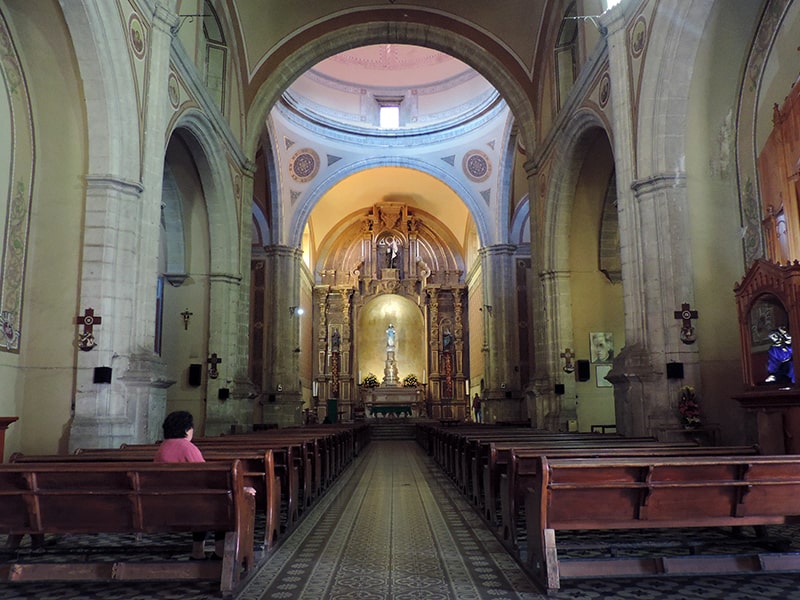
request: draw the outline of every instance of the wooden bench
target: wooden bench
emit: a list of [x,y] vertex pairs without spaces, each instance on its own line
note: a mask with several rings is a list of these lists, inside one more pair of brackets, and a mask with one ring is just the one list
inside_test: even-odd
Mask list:
[[501,475],[500,485],[501,519],[500,539],[512,553],[517,553],[517,530],[524,513],[524,498],[525,490],[535,485],[536,475],[540,457],[546,455],[549,459],[560,458],[656,457],[732,456],[750,456],[759,454],[757,446],[731,446],[717,447],[672,445],[665,443],[657,446],[651,445],[639,445],[598,447],[594,448],[556,448],[542,449],[524,448],[511,450],[511,467]]
[[800,457],[781,456],[696,457],[556,458],[539,456],[534,484],[526,490],[527,569],[547,591],[558,590],[562,578],[614,576],[640,576],[787,571],[800,571],[800,553],[759,552],[754,554],[667,556],[559,559],[556,532],[564,530],[593,530],[734,527],[800,522]]
[[[222,450],[209,450],[204,453],[204,458],[209,462],[231,462],[238,459],[242,466],[245,485],[256,490],[256,512],[264,515],[264,531],[263,546],[266,551],[270,550],[278,540],[280,533],[281,483],[276,473],[272,450],[251,451],[246,449],[226,449]],[[77,464],[91,462],[152,462],[157,448],[156,444],[151,446],[129,447],[121,449],[95,449],[89,452],[80,452],[68,455],[25,455],[21,453],[13,453],[8,462],[18,464],[43,463],[58,463]]]
[[53,563],[20,561],[0,564],[0,579],[7,581],[68,580],[219,579],[221,592],[231,595],[242,574],[254,566],[253,531],[255,500],[245,489],[243,469],[240,461],[224,462],[162,464],[138,462],[110,462],[4,464],[0,465],[0,532],[10,536],[58,534],[150,534],[203,531],[225,531],[225,549],[222,561],[136,561],[132,555],[130,560],[101,562],[76,561]]

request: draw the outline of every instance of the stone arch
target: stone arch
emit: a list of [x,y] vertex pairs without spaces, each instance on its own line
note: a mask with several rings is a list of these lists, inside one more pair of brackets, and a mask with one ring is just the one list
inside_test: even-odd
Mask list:
[[307,193],[303,202],[294,213],[290,227],[289,246],[299,246],[302,239],[303,231],[313,209],[325,193],[335,185],[353,174],[373,168],[388,166],[405,167],[425,173],[441,181],[453,190],[456,194],[466,205],[473,217],[481,240],[492,240],[492,233],[488,225],[491,221],[486,203],[479,197],[457,177],[451,172],[426,161],[411,158],[393,159],[389,161],[384,157],[373,157],[368,159],[351,164],[345,169],[339,170],[319,182],[314,189]]
[[[652,29],[652,38],[647,44],[648,52],[642,75],[641,88],[653,90],[652,97],[640,98],[638,105],[638,148],[636,154],[639,160],[636,177],[670,173],[684,173],[686,127],[689,122],[688,114],[689,96],[687,92],[691,84],[697,55],[706,23],[713,8],[713,3],[693,0],[666,7],[662,5],[653,18],[659,26]],[[661,10],[670,13],[661,15]]]
[[82,87],[85,96],[88,148],[88,172],[106,175],[111,174],[128,181],[138,181],[140,170],[140,147],[139,110],[135,103],[138,94],[134,88],[135,77],[131,70],[131,58],[127,44],[128,34],[121,27],[122,23],[116,4],[86,0],[62,0],[60,4],[70,33],[82,80],[92,84]]
[[603,122],[596,114],[588,110],[582,110],[575,115],[560,138],[561,142],[554,154],[562,158],[552,165],[551,185],[548,192],[545,219],[547,226],[542,244],[543,267],[545,271],[567,271],[569,267],[568,262],[569,252],[568,248],[573,194],[579,178],[581,163],[586,159],[586,150],[593,134],[601,128],[605,136],[609,136]]
[[[375,18],[375,12],[354,14],[349,17],[362,18],[365,22],[338,26],[335,17],[303,33],[308,40],[295,51],[276,52],[273,56],[274,64],[263,63],[259,68],[270,73],[261,85],[250,108],[248,122],[260,124],[255,128],[248,131],[244,143],[247,154],[252,157],[259,143],[261,132],[261,124],[265,123],[269,112],[285,89],[301,74],[321,60],[340,52],[363,45],[391,42],[420,45],[442,51],[472,66],[498,90],[510,107],[526,147],[533,148],[535,123],[533,107],[523,88],[529,83],[527,75],[511,56],[499,56],[503,52],[494,41],[473,30],[460,34],[454,31],[465,31],[464,23],[447,20],[439,14],[436,18],[445,21],[441,27],[425,23],[434,15],[421,11],[387,9],[380,12],[381,21],[367,22],[366,19]],[[317,28],[329,28],[323,33],[316,33]],[[260,74],[256,73],[252,79],[259,80]],[[476,39],[467,38],[467,33]],[[488,47],[496,50],[487,52]]]
[[179,135],[187,145],[197,166],[199,176],[202,184],[209,224],[209,243],[212,250],[210,260],[210,269],[212,273],[238,275],[241,269],[238,250],[239,246],[238,217],[234,200],[235,194],[230,165],[226,159],[227,155],[214,131],[213,126],[203,114],[192,109],[181,115],[174,125],[171,135]]

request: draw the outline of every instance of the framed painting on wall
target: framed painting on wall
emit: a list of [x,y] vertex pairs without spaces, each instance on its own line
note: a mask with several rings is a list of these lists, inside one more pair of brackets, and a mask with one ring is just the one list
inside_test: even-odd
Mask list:
[[590,358],[592,363],[602,363],[611,362],[614,357],[613,333],[609,332],[592,332],[590,335]]

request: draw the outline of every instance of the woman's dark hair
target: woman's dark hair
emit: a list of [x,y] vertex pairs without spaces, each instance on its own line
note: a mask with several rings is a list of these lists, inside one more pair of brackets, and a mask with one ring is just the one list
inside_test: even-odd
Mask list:
[[187,411],[176,411],[169,414],[165,419],[163,425],[164,439],[185,438],[188,430],[193,428],[193,415]]

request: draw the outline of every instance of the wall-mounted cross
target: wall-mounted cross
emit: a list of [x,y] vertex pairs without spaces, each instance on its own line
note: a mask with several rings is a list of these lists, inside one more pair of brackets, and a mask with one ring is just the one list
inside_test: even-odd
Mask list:
[[572,373],[574,370],[574,364],[572,359],[576,356],[570,348],[566,348],[565,351],[560,354],[560,357],[565,359],[565,364],[563,370],[568,373]]
[[81,350],[86,351],[93,349],[96,345],[93,334],[93,326],[102,324],[102,317],[94,314],[93,308],[86,308],[83,315],[78,315],[75,319],[75,323],[79,325],[83,325],[83,331],[78,334],[78,345]]
[[222,362],[222,359],[218,357],[216,353],[214,353],[208,358],[209,368],[209,378],[214,379],[218,378],[219,372],[218,374],[217,365]]
[[682,303],[681,310],[674,312],[674,318],[682,320],[682,325],[680,337],[681,341],[686,344],[693,344],[696,340],[696,334],[692,324],[692,319],[698,319],[698,311],[691,308],[689,303]]

